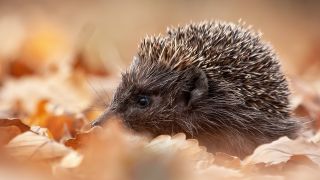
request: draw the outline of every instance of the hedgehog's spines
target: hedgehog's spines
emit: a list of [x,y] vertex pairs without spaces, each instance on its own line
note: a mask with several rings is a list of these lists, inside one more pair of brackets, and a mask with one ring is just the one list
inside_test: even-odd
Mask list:
[[[145,38],[139,47],[138,55],[144,61],[150,61],[163,63],[168,65],[173,70],[181,70],[186,69],[192,66],[197,67],[203,70],[209,78],[224,78],[228,81],[235,81],[237,85],[241,86],[241,90],[247,101],[252,107],[261,106],[256,103],[262,103],[271,110],[265,110],[288,116],[289,111],[287,99],[288,91],[284,76],[281,72],[277,57],[270,45],[261,41],[261,33],[254,32],[250,27],[244,27],[245,23],[235,24],[217,21],[203,21],[199,23],[191,23],[185,26],[181,26],[177,28],[169,28],[166,35]],[[242,84],[236,81],[249,82]],[[275,102],[280,100],[282,102]]]

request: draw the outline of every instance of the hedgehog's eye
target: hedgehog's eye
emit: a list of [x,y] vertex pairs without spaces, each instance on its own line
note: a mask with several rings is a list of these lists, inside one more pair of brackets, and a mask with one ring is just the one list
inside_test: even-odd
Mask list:
[[144,108],[150,105],[151,101],[149,96],[143,95],[139,95],[137,99],[137,104],[138,104],[140,108]]

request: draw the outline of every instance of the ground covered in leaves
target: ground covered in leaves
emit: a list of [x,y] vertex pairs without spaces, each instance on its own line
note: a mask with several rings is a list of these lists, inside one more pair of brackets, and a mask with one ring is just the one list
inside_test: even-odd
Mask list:
[[[242,160],[224,153],[210,154],[195,139],[187,139],[183,133],[172,136],[164,135],[153,139],[134,134],[122,126],[117,119],[111,121],[103,128],[99,127],[91,128],[86,125],[101,113],[106,105],[112,89],[116,87],[117,79],[99,65],[90,63],[95,61],[85,58],[81,51],[61,61],[53,61],[48,58],[52,49],[45,49],[45,40],[41,39],[42,44],[32,43],[39,40],[31,38],[28,48],[15,59],[0,59],[0,179],[106,179],[115,180],[138,179],[171,179],[176,180],[213,179],[318,179],[320,175],[320,134],[318,130],[320,126],[320,86],[319,77],[307,82],[297,77],[291,77],[291,88],[294,92],[291,98],[293,108],[297,116],[301,117],[307,127],[298,139],[294,140],[283,137],[269,144],[262,145],[255,150],[253,154]],[[319,69],[311,74],[305,76],[316,77],[320,74]]]

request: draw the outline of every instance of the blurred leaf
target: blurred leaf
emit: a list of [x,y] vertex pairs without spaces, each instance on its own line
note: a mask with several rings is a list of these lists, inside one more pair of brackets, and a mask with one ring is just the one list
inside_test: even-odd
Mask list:
[[290,160],[293,156],[300,155],[306,156],[308,158],[316,164],[320,166],[320,145],[306,140],[301,138],[294,140],[292,140],[286,137],[283,137],[269,144],[265,144],[258,147],[254,152],[254,153],[245,159],[244,164],[253,164],[264,163],[268,165],[274,165],[282,163],[285,163]]
[[0,127],[0,148],[4,145],[8,143],[10,140],[22,132],[21,131],[17,126],[7,126],[5,127]]
[[0,119],[0,127],[13,126],[15,126],[19,128],[21,132],[24,132],[29,130],[31,128],[25,124],[19,119]]
[[89,130],[89,131],[76,134],[77,135],[73,138],[67,140],[63,143],[68,147],[70,147],[74,149],[78,149],[82,147],[82,148],[86,146],[92,138],[96,138],[94,137],[97,133],[101,133],[101,127],[95,127]]
[[19,60],[14,60],[16,61],[11,61],[8,66],[8,70],[11,76],[18,77],[26,76],[27,75],[31,75],[35,73],[35,71],[31,68],[30,68],[26,62],[27,61]]
[[17,136],[9,142],[7,146],[6,147],[7,152],[13,157],[19,160],[39,160],[37,161],[44,160],[52,160],[63,157],[72,151],[68,148],[63,145],[56,142],[52,140],[47,137],[39,135],[33,132],[28,131],[24,133]]
[[22,120],[16,119],[0,119],[0,146],[1,146],[8,143],[10,140],[16,136],[21,133],[29,130],[31,128],[20,121]]
[[54,114],[56,113],[48,111],[48,106],[49,102],[47,100],[43,100],[39,102],[36,112],[28,118],[27,122],[31,125],[36,125],[42,127],[48,128],[48,129],[52,134],[54,138],[54,139],[59,140],[64,137],[67,137],[68,133],[70,135],[75,135],[77,131],[81,129],[84,124],[84,121],[80,119],[74,117],[74,115],[62,114]]

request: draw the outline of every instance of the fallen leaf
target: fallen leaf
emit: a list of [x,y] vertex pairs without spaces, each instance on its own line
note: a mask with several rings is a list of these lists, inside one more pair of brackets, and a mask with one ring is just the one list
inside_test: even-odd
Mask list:
[[73,138],[67,140],[63,143],[68,147],[72,147],[70,148],[77,149],[82,148],[86,146],[92,137],[93,138],[98,134],[96,133],[101,133],[101,127],[95,127],[85,132],[79,133]]
[[54,139],[59,140],[68,135],[72,136],[76,134],[76,132],[82,128],[84,124],[84,120],[82,119],[76,118],[76,115],[72,114],[67,114],[62,112],[51,110],[48,107],[50,104],[48,100],[43,100],[38,103],[38,104],[36,112],[33,114],[26,120],[30,125],[44,127],[48,129],[52,135]]
[[30,67],[29,66],[27,62],[28,62],[21,59],[16,59],[18,60],[10,61],[10,63],[8,65],[8,70],[11,76],[12,76],[19,78],[23,76],[36,74],[35,73],[35,71]]
[[22,132],[28,131],[31,128],[25,124],[19,119],[0,119],[0,127],[14,126],[18,127],[21,131]]
[[319,164],[317,164],[310,159],[306,154],[302,155],[294,155],[287,161],[288,162],[284,164],[284,169],[289,170],[295,169],[298,166],[304,166],[311,167],[315,169],[317,169],[319,168]]
[[0,147],[3,145],[7,144],[10,140],[16,136],[21,133],[29,130],[31,128],[20,121],[22,120],[16,119],[0,119]]
[[214,155],[208,152],[207,151],[205,147],[199,146],[198,141],[194,139],[188,139],[187,141],[185,134],[180,133],[176,135],[171,137],[172,136],[166,135],[162,135],[155,138],[149,143],[146,146],[146,148],[154,152],[166,154],[179,154],[182,158],[184,157],[190,160],[190,165],[194,167],[196,169],[200,169],[208,167],[213,163],[214,159]]
[[6,147],[7,152],[13,157],[19,160],[38,160],[36,161],[45,160],[52,160],[62,158],[66,155],[72,151],[72,150],[68,148],[63,145],[56,142],[52,140],[47,137],[39,135],[33,132],[28,131],[24,133],[17,136],[8,143]]
[[21,131],[17,126],[7,126],[5,127],[0,127],[0,148],[4,145],[8,143],[10,140],[22,132]]
[[295,155],[303,155],[307,157],[316,164],[320,166],[320,147],[319,145],[302,138],[299,138],[295,140],[292,140],[286,137],[283,137],[269,144],[265,144],[260,146],[255,150],[253,154],[248,157],[243,161],[245,165],[253,164],[264,163],[268,165],[273,165],[286,162],[291,159]]

